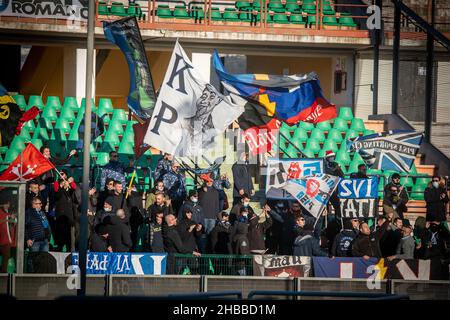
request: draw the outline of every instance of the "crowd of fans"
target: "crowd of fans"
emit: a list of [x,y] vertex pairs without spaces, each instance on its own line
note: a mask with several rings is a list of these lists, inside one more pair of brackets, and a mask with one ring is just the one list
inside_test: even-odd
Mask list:
[[[427,216],[416,218],[414,228],[404,214],[407,210],[408,194],[400,182],[400,175],[394,173],[384,190],[383,215],[375,219],[342,219],[339,200],[335,192],[331,197],[329,206],[334,208],[334,214],[324,215],[317,221],[295,201],[269,201],[260,208],[252,205],[251,199],[255,192],[252,184],[247,154],[243,153],[240,161],[232,166],[233,184],[227,176],[216,172],[200,175],[202,183],[198,189],[186,191],[185,177],[178,162],[168,153],[158,162],[154,171],[155,187],[144,195],[138,191],[135,184],[125,190],[125,173],[131,169],[119,163],[116,151],[110,153],[110,162],[102,173],[103,188],[98,190],[94,187],[89,189],[88,221],[89,225],[88,240],[90,250],[94,252],[125,252],[184,253],[199,256],[206,253],[244,255],[254,253],[307,256],[352,257],[385,257],[389,259],[426,259],[435,258],[448,259],[450,250],[448,246],[450,235],[448,228],[449,216],[447,210],[448,195],[444,181],[435,176],[425,191]],[[25,242],[30,252],[49,251],[77,251],[80,231],[81,199],[82,185],[77,183],[63,170],[58,173],[49,171],[39,178],[29,182],[26,198]],[[15,246],[14,223],[8,223],[15,219],[14,213],[10,211],[10,198],[0,196],[0,253],[4,257],[1,272],[5,272],[7,260]],[[344,177],[343,171],[335,161],[334,153],[327,152],[325,160],[325,172],[337,176]],[[57,164],[67,163],[68,159],[60,160],[50,158],[50,149],[43,146],[42,153]],[[367,178],[365,165],[361,165],[352,178]],[[233,188],[233,199],[231,208],[224,189]],[[50,248],[50,240],[53,235],[55,247]]]

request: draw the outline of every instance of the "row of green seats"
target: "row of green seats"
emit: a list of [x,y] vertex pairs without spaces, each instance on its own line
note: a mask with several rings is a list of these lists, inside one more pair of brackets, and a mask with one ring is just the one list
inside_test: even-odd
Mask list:
[[130,16],[134,16],[140,19],[146,19],[139,4],[135,3],[130,3],[126,9],[123,3],[119,2],[112,2],[110,7],[106,2],[102,1],[98,1],[98,15],[111,15],[125,17]]

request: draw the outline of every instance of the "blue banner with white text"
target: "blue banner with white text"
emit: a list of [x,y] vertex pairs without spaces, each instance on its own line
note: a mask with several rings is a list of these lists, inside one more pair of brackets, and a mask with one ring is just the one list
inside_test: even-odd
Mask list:
[[[152,253],[122,253],[116,252],[112,253],[108,252],[89,252],[87,255],[87,274],[119,274],[142,275],[162,275],[166,273],[166,264],[167,256],[166,254]],[[78,253],[72,253],[72,265],[78,265]]]

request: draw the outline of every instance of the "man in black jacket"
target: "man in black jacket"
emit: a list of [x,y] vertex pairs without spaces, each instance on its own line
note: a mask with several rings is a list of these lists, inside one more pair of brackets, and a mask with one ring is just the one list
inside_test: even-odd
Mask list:
[[59,186],[55,194],[55,204],[56,222],[55,226],[56,230],[54,235],[57,246],[57,251],[62,252],[65,245],[66,251],[74,251],[75,247],[74,238],[75,228],[76,200],[74,193],[73,185],[69,181],[71,180],[65,180],[61,179],[59,182]]
[[109,244],[109,239],[108,226],[103,224],[99,224],[95,229],[92,236],[91,246],[91,250],[94,252],[112,252],[112,248]]
[[105,200],[114,194],[114,179],[112,178],[107,178],[105,183],[105,187],[104,190],[101,191],[98,196],[97,205],[98,208],[102,208]]
[[128,225],[125,223],[126,215],[123,209],[118,209],[116,212],[116,216],[110,216],[105,218],[104,222],[108,224],[109,243],[112,249],[112,252],[127,252],[131,249],[132,245],[131,237],[130,235],[131,231]]
[[246,208],[248,212],[250,216],[251,215],[255,214],[253,209],[250,205],[250,196],[246,193],[244,193],[241,197],[240,202],[236,203],[231,210],[229,220],[231,224],[234,224],[235,222],[238,218],[240,214],[242,208]]
[[[40,197],[42,200],[42,198],[40,190],[40,186],[37,180],[33,180],[28,183],[28,190],[26,194],[25,209],[26,210],[27,210],[32,207],[32,200],[36,197]],[[42,202],[42,208],[44,211],[46,204],[46,202]]]
[[357,232],[353,228],[351,220],[345,218],[344,223],[344,228],[340,232],[335,238],[332,246],[331,253],[333,256],[340,257],[352,257],[352,245],[354,240],[357,236]]
[[169,214],[165,216],[165,220],[166,224],[163,227],[163,232],[164,250],[168,253],[167,268],[168,274],[174,274],[179,273],[175,269],[175,258],[173,254],[178,253],[186,254],[191,253],[195,256],[201,256],[201,254],[195,251],[190,251],[185,247],[177,230],[177,218],[173,214]]
[[[342,178],[344,178],[344,173],[340,166],[335,160],[335,154],[332,150],[328,150],[326,151],[325,160],[325,173],[331,175],[336,176]],[[336,216],[339,220],[341,218],[340,203],[339,199],[337,196],[337,187],[336,189],[332,194],[329,201],[333,208]]]
[[204,232],[208,236],[214,227],[216,222],[217,216],[220,212],[219,199],[219,194],[217,190],[213,185],[214,181],[209,175],[201,175],[201,177],[204,181],[204,185],[198,190],[198,194],[199,204],[203,209],[204,221]]
[[440,183],[440,178],[437,176],[433,176],[431,186],[426,188],[424,194],[427,209],[426,218],[427,221],[434,221],[441,222],[446,220],[446,205],[449,200],[447,193],[444,187]]
[[248,161],[248,154],[244,152],[240,156],[240,161],[234,163],[232,167],[233,179],[234,186],[233,187],[233,206],[241,201],[241,197],[244,193],[253,196],[255,192],[253,186],[250,173],[250,167]]
[[220,220],[213,229],[211,233],[211,241],[213,253],[218,254],[232,254],[232,252],[230,236],[232,229],[231,225],[229,221],[229,214],[224,210],[220,215]]
[[113,212],[117,212],[118,209],[123,209],[125,213],[126,217],[124,221],[126,223],[130,222],[129,221],[130,214],[126,199],[123,190],[123,186],[121,182],[119,181],[114,181],[114,194],[107,198],[109,203],[111,203],[113,208]]
[[135,183],[133,182],[131,188],[128,192],[127,205],[130,210],[130,218],[129,223],[131,230],[131,237],[133,245],[133,250],[135,250],[138,243],[138,231],[140,227],[144,221],[144,217],[143,213],[144,211],[142,201],[142,194],[138,191]]
[[384,233],[390,221],[386,221],[381,227],[375,231],[371,233],[368,223],[364,222],[360,224],[360,232],[354,241],[352,248],[352,255],[355,257],[363,257],[368,260],[371,257],[381,258],[382,256],[380,248],[380,239]]
[[392,175],[392,179],[391,183],[387,184],[384,190],[383,211],[385,215],[389,214],[390,212],[394,212],[394,217],[399,217],[402,219],[404,218],[404,214],[407,210],[406,204],[409,200],[406,189],[400,185],[400,176],[397,172]]

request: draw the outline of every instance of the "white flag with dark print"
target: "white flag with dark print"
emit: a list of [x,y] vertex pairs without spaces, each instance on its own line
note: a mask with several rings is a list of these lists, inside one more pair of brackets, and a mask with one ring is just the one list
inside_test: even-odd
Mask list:
[[156,104],[144,142],[145,143],[164,152],[178,156],[200,156],[214,145],[215,138],[224,131],[233,121],[237,119],[244,110],[244,106],[233,104],[229,98],[219,93],[213,86],[203,79],[199,72],[193,67],[192,63],[179,43],[177,42],[174,49]]

